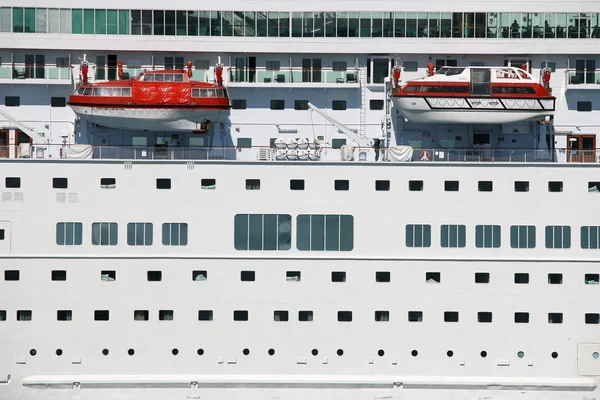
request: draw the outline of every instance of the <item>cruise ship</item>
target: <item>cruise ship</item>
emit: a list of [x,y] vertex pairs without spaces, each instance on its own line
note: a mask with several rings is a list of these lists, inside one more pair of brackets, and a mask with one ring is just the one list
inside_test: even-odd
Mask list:
[[2,0],[0,12],[0,400],[186,400],[190,399],[375,400],[459,399],[588,400],[600,399],[600,153],[597,142],[600,118],[600,2],[588,0],[513,1],[279,1],[221,0],[125,3],[111,0],[85,7],[76,1]]

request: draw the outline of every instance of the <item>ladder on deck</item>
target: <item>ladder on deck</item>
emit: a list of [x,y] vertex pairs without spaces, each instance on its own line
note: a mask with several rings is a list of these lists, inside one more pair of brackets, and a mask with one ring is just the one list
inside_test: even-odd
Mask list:
[[360,73],[360,80],[359,78],[361,93],[360,120],[359,125],[359,134],[362,138],[366,138],[365,130],[366,118],[366,98],[367,92],[366,94],[367,89],[366,80],[366,68],[362,67],[364,68],[360,68],[359,75]]

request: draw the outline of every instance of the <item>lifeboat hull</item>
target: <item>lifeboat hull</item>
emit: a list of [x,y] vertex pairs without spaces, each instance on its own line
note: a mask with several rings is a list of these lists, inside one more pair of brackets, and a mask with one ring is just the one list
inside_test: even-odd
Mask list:
[[225,109],[213,108],[215,109],[165,108],[142,108],[120,107],[98,107],[78,105],[72,105],[73,112],[83,120],[109,128],[132,130],[159,131],[189,131],[201,129],[202,122],[207,121],[214,122],[227,119],[229,115],[229,111]]
[[406,96],[406,97],[393,97],[394,106],[398,108],[408,121],[418,123],[456,123],[479,124],[498,124],[513,123],[522,121],[543,119],[547,116],[555,115],[555,98],[539,99],[529,98],[525,99],[495,98],[486,97],[482,98],[468,97],[426,97]]

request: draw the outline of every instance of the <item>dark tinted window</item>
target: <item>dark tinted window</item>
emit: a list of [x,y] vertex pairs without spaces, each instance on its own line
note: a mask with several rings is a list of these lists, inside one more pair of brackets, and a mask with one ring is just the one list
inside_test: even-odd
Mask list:
[[67,189],[68,185],[68,179],[66,178],[53,178],[53,188],[63,189]]
[[20,106],[20,97],[18,96],[5,96],[5,105],[8,107],[16,107]]
[[297,110],[308,110],[308,100],[295,100],[294,105],[294,109]]
[[577,104],[577,111],[591,112],[592,110],[592,102],[590,101],[578,101]]
[[333,100],[332,103],[332,110],[346,110],[347,106],[347,102],[344,100]]
[[51,107],[65,107],[66,105],[66,98],[64,97],[51,97]]

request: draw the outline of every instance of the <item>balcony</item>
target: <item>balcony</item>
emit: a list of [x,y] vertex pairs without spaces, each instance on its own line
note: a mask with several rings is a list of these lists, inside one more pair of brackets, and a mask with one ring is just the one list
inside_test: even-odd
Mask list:
[[600,90],[600,70],[566,70],[567,78],[567,89],[585,89]]
[[0,66],[0,83],[23,84],[71,84],[71,67],[67,66],[58,66],[54,64],[36,65],[29,65],[22,63],[16,63],[11,65],[6,65]]
[[251,68],[238,68],[232,67],[227,70],[228,85],[232,87],[314,87],[324,88],[326,87],[339,88],[360,88],[359,75],[359,68],[354,68],[341,70],[329,68],[314,69],[292,68],[273,69],[261,68],[249,69]]

